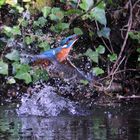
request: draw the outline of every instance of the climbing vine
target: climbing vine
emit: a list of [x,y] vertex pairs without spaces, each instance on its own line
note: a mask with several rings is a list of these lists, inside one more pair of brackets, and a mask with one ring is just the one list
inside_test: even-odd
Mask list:
[[[1,15],[0,20],[2,25],[0,29],[1,30],[0,41],[1,58],[0,59],[0,74],[5,77],[9,77],[11,78],[6,78],[8,83],[13,84],[18,80],[16,79],[23,80],[27,84],[34,82],[40,79],[48,80],[48,75],[46,71],[31,67],[27,62],[26,64],[26,59],[22,58],[22,54],[36,54],[50,49],[54,47],[60,40],[62,38],[71,34],[77,34],[84,38],[84,36],[88,37],[88,41],[91,42],[79,47],[84,47],[84,51],[77,51],[76,53],[78,57],[87,57],[91,61],[93,65],[91,71],[97,76],[101,76],[101,79],[107,78],[111,78],[110,85],[116,75],[122,71],[126,71],[132,69],[131,67],[127,67],[128,60],[131,59],[131,55],[127,52],[134,53],[137,55],[136,61],[136,65],[134,66],[133,70],[137,72],[139,68],[140,56],[139,40],[140,36],[139,30],[137,30],[137,21],[134,28],[134,19],[133,15],[135,11],[139,15],[137,8],[139,1],[128,0],[128,2],[122,2],[120,11],[115,10],[120,3],[118,2],[114,3],[113,0],[96,0],[92,1],[84,0],[73,0],[47,1],[47,2],[43,0],[39,1],[29,0],[24,0],[20,2],[13,0],[0,0],[0,9]],[[114,38],[111,34],[114,29],[112,23],[117,25],[119,20],[120,16],[126,16],[127,24],[122,26],[120,37],[122,34],[121,40],[118,46],[113,42]],[[131,47],[129,48],[127,47],[127,43],[132,41],[137,46],[133,48]],[[112,13],[108,12],[112,9]],[[129,14],[129,17],[126,12],[126,10]],[[7,14],[9,16],[6,18]]]

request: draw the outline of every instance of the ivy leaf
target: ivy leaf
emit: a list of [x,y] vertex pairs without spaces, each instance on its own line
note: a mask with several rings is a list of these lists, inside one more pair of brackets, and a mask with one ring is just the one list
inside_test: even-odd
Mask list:
[[5,2],[5,0],[0,0],[0,9],[1,7]]
[[140,48],[137,48],[137,52],[140,53]]
[[130,37],[131,38],[134,40],[136,40],[140,45],[140,31],[135,31],[137,32],[129,32],[129,34],[128,34]]
[[99,31],[97,33],[99,37],[103,37],[102,36],[104,37],[108,39],[109,39],[111,29],[106,27],[104,27]]
[[140,54],[138,57],[138,62],[140,62]]
[[93,1],[91,0],[82,0],[82,2],[83,3],[79,4],[80,8],[86,11],[90,9],[89,8],[93,5]]
[[66,16],[74,14],[80,14],[81,12],[81,10],[77,9],[70,9],[66,11],[65,10],[65,14]]
[[43,51],[49,50],[50,48],[50,46],[47,41],[43,41],[45,42],[41,42],[39,45],[40,48],[43,48]]
[[9,77],[7,80],[7,84],[12,84],[16,83],[16,81],[13,77]]
[[111,62],[115,61],[116,59],[117,61],[117,54],[113,53],[114,54],[108,54],[108,57]]
[[89,81],[85,80],[80,80],[80,84],[81,82],[82,84],[86,85],[90,82]]
[[19,26],[14,26],[12,29],[13,36],[14,35],[21,35],[21,32]]
[[34,40],[35,42],[35,38],[30,36],[31,37],[27,36],[26,35],[25,40],[26,44],[29,45],[32,43],[33,43]]
[[17,4],[17,0],[6,0],[6,3],[10,5],[15,6]]
[[29,65],[24,64],[20,64],[16,62],[12,64],[14,73],[18,73],[16,72],[21,71],[25,73],[26,72],[30,71],[30,69]]
[[19,56],[19,52],[17,50],[13,50],[12,52],[5,55],[6,58],[10,60],[17,61],[18,61],[20,57]]
[[15,73],[15,76],[14,77],[21,80],[24,80],[26,84],[27,82],[27,84],[33,81],[32,80],[30,73],[29,75],[30,67],[29,66],[24,64],[20,64],[16,62],[12,64],[13,68],[13,73]]
[[61,22],[55,25],[56,26],[51,26],[51,30],[55,32],[59,33],[64,30],[69,28],[69,24],[67,23],[61,23]]
[[49,15],[51,11],[51,7],[47,6],[46,6],[41,10],[43,14],[43,15],[45,18]]
[[24,19],[21,21],[21,23],[23,27],[27,27],[28,25],[28,21]]
[[83,33],[83,31],[79,28],[74,28],[74,33],[78,35],[82,35]]
[[32,82],[32,80],[31,75],[27,72],[18,71],[15,76],[15,78],[22,80],[24,80],[26,84],[30,84],[28,83]]
[[104,1],[100,2],[97,6],[98,8],[105,9],[106,5]]
[[8,64],[3,62],[1,59],[0,64],[0,74],[4,75],[8,75]]
[[24,8],[20,6],[17,5],[16,8],[20,14],[21,13],[24,11]]
[[90,49],[88,49],[85,54],[85,55],[89,57],[93,62],[98,63],[98,59],[99,55],[97,52]]
[[48,20],[43,17],[39,17],[37,21],[38,26],[40,27],[44,27],[47,21]]
[[4,32],[7,36],[16,35],[21,35],[21,32],[19,26],[7,27],[9,26],[4,26]]
[[103,45],[99,45],[99,46],[100,47],[96,48],[96,52],[99,54],[104,54],[105,51],[105,47]]
[[100,75],[104,73],[104,70],[98,67],[94,67],[93,69],[93,73],[97,74],[96,75],[96,76]]
[[97,7],[96,7],[90,12],[91,20],[93,18],[97,21],[105,26],[106,26],[107,22],[105,14],[105,10],[101,8]]
[[55,21],[62,20],[64,17],[64,13],[61,9],[60,11],[60,8],[52,8],[51,12],[50,16],[49,14],[51,20]]

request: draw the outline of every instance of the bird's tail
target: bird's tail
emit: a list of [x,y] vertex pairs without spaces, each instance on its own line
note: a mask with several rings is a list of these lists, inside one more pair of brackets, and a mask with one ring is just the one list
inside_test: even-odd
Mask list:
[[19,55],[21,56],[20,59],[21,63],[26,64],[28,64],[32,66],[38,66],[42,68],[46,68],[50,65],[50,61],[42,58],[40,55],[36,55],[24,54]]
[[22,54],[24,53],[20,54],[20,59],[21,63],[28,64],[30,64],[36,61],[36,57],[34,55],[26,54]]

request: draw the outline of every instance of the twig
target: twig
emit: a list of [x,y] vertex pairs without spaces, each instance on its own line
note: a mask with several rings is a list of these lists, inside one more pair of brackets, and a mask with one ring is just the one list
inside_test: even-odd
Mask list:
[[116,74],[128,71],[132,71],[137,72],[135,71],[140,71],[140,69],[124,69],[126,70],[121,70],[116,72]]
[[[121,48],[121,50],[119,54],[118,58],[114,64],[112,69],[111,74],[115,72],[117,71],[115,70],[117,65],[121,65],[119,64],[122,57],[122,55],[124,51],[128,38],[128,34],[131,29],[132,23],[132,12],[133,12],[131,0],[129,0],[130,10],[130,16],[128,22],[128,27],[127,31],[123,44]],[[117,69],[118,69],[118,68],[117,67]]]
[[116,97],[119,99],[140,99],[140,96],[133,95],[131,96],[122,96],[120,95]]

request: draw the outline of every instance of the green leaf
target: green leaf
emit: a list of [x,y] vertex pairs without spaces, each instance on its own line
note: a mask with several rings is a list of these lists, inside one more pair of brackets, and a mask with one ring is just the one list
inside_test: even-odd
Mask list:
[[19,71],[18,71],[15,76],[15,78],[22,80],[24,80],[26,84],[30,84],[28,83],[32,82],[32,80],[31,75],[27,72],[23,73],[25,72]]
[[51,20],[55,21],[62,20],[64,17],[64,12],[59,8],[52,8],[51,13],[49,16]]
[[8,64],[3,62],[4,61],[0,60],[0,74],[4,75],[8,75]]
[[51,7],[45,6],[47,7],[45,7],[41,10],[43,14],[43,15],[45,18],[49,15],[51,11]]
[[90,9],[89,8],[93,5],[93,0],[82,0],[82,2],[83,3],[79,4],[80,8],[86,11]]
[[99,54],[104,54],[105,51],[105,47],[103,45],[99,45],[99,46],[100,47],[96,48],[96,52]]
[[89,81],[85,80],[80,80],[80,84],[81,82],[82,84],[86,85],[90,82]]
[[104,73],[104,70],[98,67],[94,67],[96,68],[93,68],[93,73],[97,74],[96,75],[96,76],[100,75]]
[[140,62],[140,54],[138,57],[138,62]]
[[108,57],[111,62],[115,61],[116,59],[117,61],[117,54],[113,53],[114,54],[108,54]]
[[137,52],[140,53],[140,48],[137,48]]
[[131,37],[134,41],[135,39],[140,45],[140,31],[135,31],[137,32],[129,32],[130,39]]
[[13,77],[9,77],[7,80],[7,84],[15,84],[16,82],[16,81]]
[[13,73],[15,73],[15,76],[14,77],[21,80],[24,80],[26,84],[27,82],[27,84],[33,81],[32,80],[30,73],[29,75],[30,67],[29,66],[24,64],[20,64],[16,62],[12,64],[13,68]]
[[19,26],[14,26],[12,29],[13,36],[14,35],[21,35],[21,32]]
[[33,82],[35,82],[41,79],[42,80],[43,80],[47,81],[49,77],[49,76],[46,70],[36,69],[33,71],[32,78],[33,76]]
[[32,43],[33,43],[34,40],[35,42],[35,38],[31,36],[29,37],[30,36],[26,36],[25,39],[26,44],[28,45]]
[[0,9],[1,7],[5,2],[5,0],[0,0]]
[[97,33],[99,37],[103,37],[102,36],[104,37],[108,39],[109,39],[111,29],[110,31],[110,28],[104,27],[99,31]]
[[7,26],[4,26],[3,28],[3,32],[9,37],[13,36],[12,35],[12,28]]
[[101,8],[97,7],[96,7],[90,12],[91,20],[93,18],[99,22],[100,23],[104,25],[105,27],[107,23],[107,22],[105,14],[105,10]]
[[18,61],[20,57],[19,56],[19,52],[17,50],[13,50],[12,52],[5,55],[5,57],[9,59],[9,60]]
[[27,27],[28,25],[28,21],[26,20],[22,20],[21,24],[22,24],[23,27]]
[[89,57],[93,62],[98,63],[98,59],[99,55],[97,52],[90,49],[88,49],[85,54],[85,55]]
[[69,28],[69,24],[67,23],[61,23],[61,22],[55,25],[56,26],[51,26],[51,30],[58,33],[62,32],[64,30]]
[[100,2],[97,6],[98,8],[105,9],[106,5],[104,1]]
[[21,71],[25,73],[26,72],[30,71],[30,66],[25,64],[20,64],[16,62],[12,64],[14,73],[19,72],[17,71]]
[[83,33],[83,31],[79,28],[74,28],[74,33],[78,35],[82,35]]
[[41,48],[43,48],[43,51],[49,50],[50,48],[50,46],[47,41],[44,41],[40,43],[39,46]]
[[7,36],[11,37],[9,36],[16,35],[21,35],[21,32],[19,26],[7,27],[9,26],[4,26],[4,32]]
[[81,14],[81,10],[77,9],[70,9],[66,11],[65,10],[65,14],[66,16],[76,14]]
[[38,26],[40,27],[44,27],[47,21],[48,20],[43,17],[39,17],[37,21]]
[[20,6],[17,5],[16,8],[20,14],[21,13],[24,11],[24,8]]

